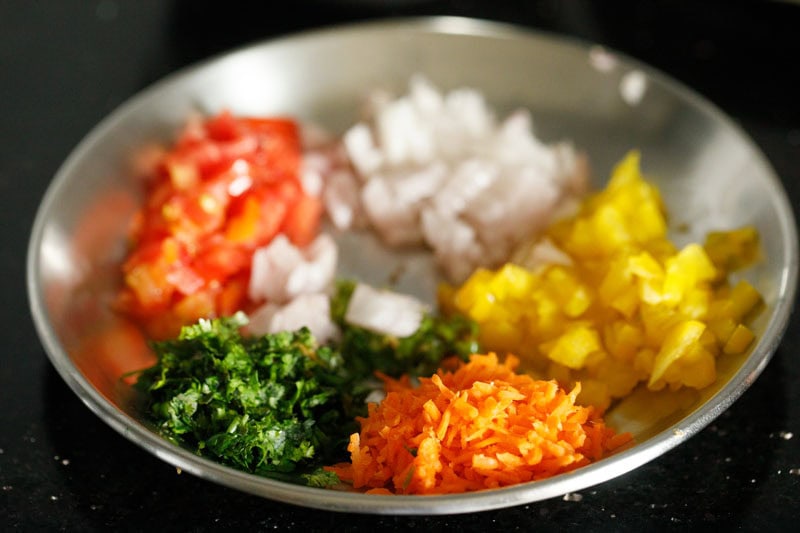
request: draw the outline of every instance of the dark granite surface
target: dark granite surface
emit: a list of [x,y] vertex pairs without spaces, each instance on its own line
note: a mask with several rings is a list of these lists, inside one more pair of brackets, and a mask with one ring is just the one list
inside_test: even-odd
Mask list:
[[691,440],[633,472],[582,492],[580,501],[551,500],[500,510],[464,515],[429,517],[359,516],[304,509],[239,493],[176,471],[115,432],[86,408],[52,368],[37,338],[29,315],[24,278],[24,257],[35,210],[53,174],[70,151],[97,122],[132,95],[173,70],[238,45],[299,30],[341,22],[398,15],[455,14],[510,21],[603,44],[655,66],[702,93],[740,124],[762,149],[782,179],[796,209],[800,204],[800,100],[794,76],[800,63],[800,6],[789,2],[543,1],[490,2],[409,0],[381,2],[365,0],[288,2],[281,11],[265,2],[73,0],[55,1],[0,0],[0,195],[2,294],[0,317],[5,342],[0,359],[0,530],[307,530],[563,530],[573,527],[589,530],[702,530],[714,528],[768,531],[788,530],[800,517],[800,325],[795,313],[780,347],[761,377],[732,407]]

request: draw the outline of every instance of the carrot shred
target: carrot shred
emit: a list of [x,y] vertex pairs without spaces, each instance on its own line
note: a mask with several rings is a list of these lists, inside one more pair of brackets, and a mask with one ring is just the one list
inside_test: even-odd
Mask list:
[[358,418],[362,431],[351,435],[348,448],[351,462],[325,467],[345,481],[371,494],[436,494],[457,493],[501,487],[545,478],[572,470],[625,448],[633,441],[629,433],[618,433],[606,426],[597,409],[574,404],[581,388],[579,383],[568,393],[554,381],[535,380],[529,375],[514,372],[519,363],[517,356],[508,355],[502,363],[494,353],[473,355],[468,363],[463,363],[451,370],[442,369],[429,378],[420,378],[417,388],[406,378],[394,379],[380,375],[388,391],[382,403],[369,405],[368,416]]

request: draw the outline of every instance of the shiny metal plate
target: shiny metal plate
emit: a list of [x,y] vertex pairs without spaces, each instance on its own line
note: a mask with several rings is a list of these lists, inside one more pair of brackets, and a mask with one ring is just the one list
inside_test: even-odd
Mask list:
[[[798,262],[796,224],[782,184],[761,152],[734,122],[697,94],[646,65],[598,46],[496,23],[458,18],[424,18],[371,22],[307,32],[239,49],[172,74],[128,101],[93,129],[65,161],[50,185],[38,211],[29,244],[27,279],[32,315],[45,350],[58,373],[91,410],[128,439],[181,470],[242,491],[293,504],[331,510],[367,513],[424,514],[464,513],[523,504],[584,489],[624,474],[679,445],[722,413],[757,378],[778,345],[794,302]],[[130,400],[129,387],[119,380],[119,362],[91,343],[93,332],[117,318],[109,310],[127,223],[141,197],[139,167],[150,146],[168,142],[191,112],[214,112],[226,108],[237,114],[291,115],[341,134],[355,119],[364,95],[378,86],[404,92],[411,74],[422,73],[443,90],[466,86],[480,89],[499,114],[524,106],[532,111],[536,135],[548,142],[569,139],[588,155],[595,186],[601,186],[613,166],[631,147],[641,150],[643,171],[659,185],[671,215],[672,236],[678,243],[702,239],[706,231],[754,224],[761,234],[765,260],[742,274],[765,296],[766,308],[753,325],[758,340],[745,356],[720,359],[718,381],[700,394],[686,396],[671,409],[642,415],[645,400],[636,398],[612,409],[606,418],[620,431],[632,430],[638,445],[617,455],[551,479],[495,490],[448,496],[371,496],[291,485],[232,470],[175,447],[147,428]],[[423,253],[402,258],[360,235],[343,235],[340,244],[359,253],[343,253],[342,271],[378,281],[390,266],[402,260],[412,265],[399,288],[430,298],[437,274]]]

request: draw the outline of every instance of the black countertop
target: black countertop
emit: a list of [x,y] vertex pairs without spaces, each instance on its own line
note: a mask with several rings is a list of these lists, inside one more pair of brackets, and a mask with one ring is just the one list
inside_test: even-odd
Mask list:
[[498,2],[402,0],[298,1],[277,10],[267,2],[72,0],[44,2],[1,0],[0,9],[0,165],[2,300],[0,322],[5,340],[0,369],[0,530],[146,530],[267,529],[336,530],[369,529],[559,530],[571,527],[606,530],[739,528],[746,530],[783,531],[800,518],[800,323],[795,313],[786,336],[763,374],[741,398],[707,428],[677,448],[629,474],[581,492],[581,501],[555,499],[506,509],[465,515],[421,517],[361,516],[310,510],[254,497],[183,474],[126,440],[89,411],[52,368],[37,338],[28,309],[24,277],[26,247],[36,207],[60,163],[95,124],[130,96],[173,70],[235,46],[307,28],[378,17],[427,14],[464,15],[518,23],[603,44],[655,66],[703,94],[739,123],[762,149],[782,179],[795,207],[800,206],[800,102],[794,77],[800,63],[800,5],[791,2],[533,1]]

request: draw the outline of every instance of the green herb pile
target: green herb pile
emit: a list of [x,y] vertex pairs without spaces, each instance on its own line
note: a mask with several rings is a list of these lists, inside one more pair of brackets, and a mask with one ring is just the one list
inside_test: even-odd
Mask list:
[[365,412],[363,398],[352,397],[349,374],[345,371],[341,355],[330,348],[317,346],[308,329],[254,337],[244,337],[238,332],[247,320],[242,314],[230,318],[201,321],[183,329],[178,339],[153,343],[159,361],[140,375],[136,387],[146,393],[150,414],[160,433],[173,442],[235,468],[264,476],[324,486],[337,482],[338,478],[321,470],[320,466],[345,459],[346,443],[350,433],[358,430],[354,417]]

